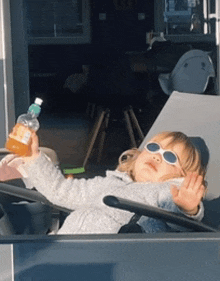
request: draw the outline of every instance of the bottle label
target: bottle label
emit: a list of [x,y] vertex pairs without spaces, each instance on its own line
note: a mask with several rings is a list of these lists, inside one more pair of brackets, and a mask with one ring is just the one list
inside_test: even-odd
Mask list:
[[9,134],[9,137],[18,141],[26,145],[28,145],[30,141],[31,133],[31,132],[30,128],[27,127],[21,124],[17,123],[14,127],[12,133]]

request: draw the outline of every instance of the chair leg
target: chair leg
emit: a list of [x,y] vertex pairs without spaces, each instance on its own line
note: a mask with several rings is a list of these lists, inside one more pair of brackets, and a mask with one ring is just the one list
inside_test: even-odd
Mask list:
[[86,115],[87,115],[91,118],[93,119],[95,111],[96,104],[95,103],[91,103],[89,101],[87,107],[86,111]]
[[94,117],[96,104],[94,102],[92,105],[91,114],[90,112],[90,116],[93,120]]
[[102,124],[106,113],[106,110],[103,110],[100,115],[96,124],[95,125],[94,133],[93,133],[91,141],[85,158],[83,163],[83,167],[85,167],[90,156],[96,140]]
[[[97,162],[100,163],[104,146],[104,144],[106,136],[106,131],[108,127],[110,116],[110,110],[108,109],[103,110],[103,108],[100,112],[99,116],[96,123],[94,127],[94,132],[92,136],[86,156],[83,163],[83,165],[84,169],[90,156],[99,133],[101,133],[100,136],[99,147],[98,151]],[[132,121],[134,126],[134,127],[137,131],[141,140],[141,142],[144,138],[144,137],[143,133],[140,127],[137,119],[132,108],[133,107],[130,107],[123,110],[126,126],[128,131],[131,142],[132,147],[137,147],[137,145],[132,125]]]
[[130,107],[129,110],[130,115],[133,122],[136,128],[140,138],[141,142],[144,140],[144,135],[141,129],[137,119],[134,112],[132,107]]
[[90,110],[91,104],[92,103],[88,102],[86,110],[86,115],[90,116],[88,115],[90,115]]
[[127,127],[128,132],[130,137],[131,143],[133,147],[137,147],[136,141],[135,140],[134,133],[132,127],[132,126],[128,112],[128,109],[127,109],[123,111],[125,118],[125,120]]
[[101,133],[99,148],[97,160],[98,163],[100,163],[102,155],[103,147],[104,147],[104,143],[106,135],[106,129],[107,131],[110,115],[110,110],[107,109],[106,112],[105,118],[103,122],[104,127]]

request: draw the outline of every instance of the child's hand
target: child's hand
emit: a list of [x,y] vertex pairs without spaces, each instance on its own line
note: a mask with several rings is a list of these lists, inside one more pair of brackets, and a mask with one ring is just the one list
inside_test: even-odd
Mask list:
[[24,161],[27,162],[31,161],[33,159],[37,158],[39,155],[39,141],[38,137],[35,132],[33,132],[31,138],[31,155],[26,157],[23,157]]
[[185,212],[190,215],[195,215],[197,214],[199,209],[199,205],[201,201],[205,191],[205,188],[202,183],[203,182],[203,178],[202,176],[197,174],[198,173],[190,173],[185,177],[184,181],[180,187],[179,189],[175,186],[171,186],[171,195],[172,193],[174,203],[181,209]]

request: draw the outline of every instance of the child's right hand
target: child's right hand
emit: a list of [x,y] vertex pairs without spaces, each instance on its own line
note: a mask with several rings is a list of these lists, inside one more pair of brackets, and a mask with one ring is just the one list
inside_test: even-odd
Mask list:
[[31,154],[32,155],[23,157],[24,161],[27,162],[28,162],[38,157],[40,153],[39,148],[39,139],[36,133],[34,132],[33,131],[31,138]]

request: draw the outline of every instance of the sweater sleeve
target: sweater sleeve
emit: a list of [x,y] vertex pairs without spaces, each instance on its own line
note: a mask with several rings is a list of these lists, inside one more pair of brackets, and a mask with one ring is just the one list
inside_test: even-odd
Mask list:
[[31,184],[51,202],[54,204],[68,208],[73,210],[78,208],[78,207],[87,205],[88,206],[94,204],[94,198],[97,204],[97,202],[100,192],[99,187],[104,178],[100,177],[96,177],[92,179],[66,179],[63,175],[60,170],[55,167],[52,162],[48,160],[46,156],[42,152],[39,157],[33,160],[22,165],[22,170],[28,175],[28,179]]

